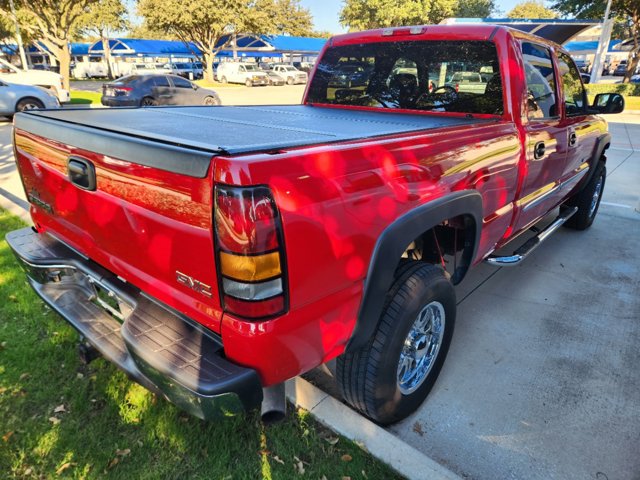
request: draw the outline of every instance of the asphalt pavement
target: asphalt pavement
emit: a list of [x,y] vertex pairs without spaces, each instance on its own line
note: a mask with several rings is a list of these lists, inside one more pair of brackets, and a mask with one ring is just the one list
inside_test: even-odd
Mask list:
[[[452,346],[439,380],[426,402],[412,417],[386,430],[414,451],[426,455],[463,478],[484,479],[553,479],[640,480],[640,277],[640,115],[608,116],[614,144],[608,153],[606,188],[598,216],[591,229],[583,232],[561,229],[517,268],[497,268],[481,264],[457,289],[459,311]],[[13,161],[10,123],[0,123],[0,205],[26,217],[24,195]],[[253,103],[278,103],[271,98],[252,99]],[[237,93],[257,90],[241,88]]]

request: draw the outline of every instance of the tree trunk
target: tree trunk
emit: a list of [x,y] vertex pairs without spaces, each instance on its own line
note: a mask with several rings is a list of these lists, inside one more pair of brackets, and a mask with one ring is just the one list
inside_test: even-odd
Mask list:
[[63,88],[70,91],[70,72],[71,56],[69,47],[69,43],[65,43],[60,50],[60,54],[58,60],[60,67],[60,74],[62,75],[63,83]]
[[107,66],[107,74],[109,79],[112,80],[114,77],[112,69],[112,58],[109,43],[108,37],[103,34],[101,37],[103,47],[104,55]]
[[631,51],[628,56],[627,65],[627,70],[624,77],[622,81],[624,83],[630,83],[630,79],[634,74],[640,60],[640,46],[638,38],[639,30],[640,19],[637,15],[633,15],[631,19],[632,20],[631,29],[631,34],[633,41],[633,47]]
[[205,71],[205,79],[209,82],[214,82],[214,73],[213,64],[215,57],[214,53],[207,52],[203,52],[205,63],[206,68]]

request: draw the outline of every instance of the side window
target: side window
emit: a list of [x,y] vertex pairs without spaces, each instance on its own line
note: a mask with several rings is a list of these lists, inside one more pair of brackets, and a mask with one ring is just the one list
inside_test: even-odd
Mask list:
[[522,42],[522,48],[527,88],[527,111],[529,119],[540,119],[557,117],[558,113],[553,64],[550,51],[546,48],[529,42]]
[[563,53],[558,53],[560,76],[563,88],[566,115],[577,115],[584,114],[586,105],[585,98],[585,92],[578,69],[572,59],[567,55]]
[[151,81],[153,86],[160,87],[170,87],[169,81],[168,80],[166,76],[162,75],[153,75],[149,77]]
[[192,84],[188,81],[180,77],[174,76],[172,78],[173,83],[176,88],[186,88],[190,89],[192,88]]

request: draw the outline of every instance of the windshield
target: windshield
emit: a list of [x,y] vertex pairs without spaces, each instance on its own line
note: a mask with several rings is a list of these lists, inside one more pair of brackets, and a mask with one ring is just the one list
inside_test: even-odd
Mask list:
[[502,86],[496,49],[493,43],[482,41],[413,41],[409,42],[384,42],[334,47],[327,50],[318,65],[308,96],[308,102],[313,103],[450,112],[478,114],[503,114]]

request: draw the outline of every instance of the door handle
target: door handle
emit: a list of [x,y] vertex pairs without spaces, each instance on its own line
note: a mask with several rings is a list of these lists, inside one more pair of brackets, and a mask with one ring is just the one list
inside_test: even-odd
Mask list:
[[545,153],[546,147],[544,142],[540,141],[540,142],[536,143],[534,149],[534,159],[541,159],[544,155]]
[[576,145],[577,141],[577,136],[575,132],[571,132],[569,136],[569,140],[568,143],[570,147],[572,147]]
[[76,157],[69,157],[67,166],[68,176],[71,182],[78,187],[82,189],[92,191],[96,190],[96,178],[94,165],[88,160]]

